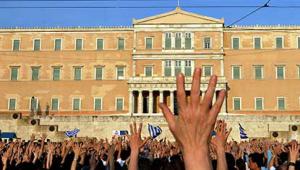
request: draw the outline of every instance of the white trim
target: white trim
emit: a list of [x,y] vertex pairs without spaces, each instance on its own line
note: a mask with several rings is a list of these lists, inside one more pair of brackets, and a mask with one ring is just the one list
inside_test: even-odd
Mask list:
[[[74,111],[81,111],[81,107],[82,103],[81,102],[81,98],[79,97],[72,97],[72,106],[71,110]],[[74,110],[74,99],[79,99],[79,110]]]
[[[232,97],[232,108],[234,111],[238,111],[242,110],[242,97]],[[234,101],[235,99],[239,99],[240,101],[240,110],[235,110],[235,105]]]
[[[144,40],[145,44],[145,48],[146,50],[150,50],[153,49],[153,37],[145,37]],[[151,48],[149,49],[147,49],[147,38],[150,38],[151,40]]]
[[[36,104],[36,111],[38,108],[39,102],[39,98],[35,96],[33,96],[35,100],[36,98],[37,103]],[[29,109],[31,112],[31,103],[32,95],[29,99]]]
[[[210,50],[208,49],[213,49],[212,44],[212,37],[208,36],[204,36],[203,39],[203,49]],[[205,38],[209,38],[209,42],[210,40],[209,44],[210,42],[209,47],[210,48],[205,48]]]
[[[21,39],[19,38],[17,39],[12,39],[12,44],[11,51],[16,52],[21,51]],[[15,40],[19,40],[19,47],[18,51],[14,51],[14,42]]]
[[[275,77],[276,75],[276,80],[285,80],[285,65],[276,65],[275,67],[276,73]],[[283,79],[278,79],[278,67],[283,67]]]
[[298,71],[297,75],[298,75],[297,79],[300,79],[300,64],[298,65],[297,66],[297,73]]
[[[149,65],[145,65],[147,66],[144,66],[144,76],[147,77],[153,77],[153,66]],[[147,67],[151,68],[151,76],[146,76],[146,69]]]
[[[275,39],[275,44],[274,48],[277,49],[284,49],[285,48],[285,44],[284,41],[285,43],[284,36],[276,36]],[[282,48],[277,48],[277,38],[282,38]]]
[[[10,68],[10,75],[9,80],[12,81],[18,81],[19,79],[20,70],[20,66],[9,66]],[[12,70],[13,68],[17,68],[17,76],[16,80],[12,80]]]
[[[78,81],[82,80],[83,75],[83,71],[82,70],[83,66],[73,66],[73,80]],[[75,77],[75,72],[76,68],[80,68],[80,80],[76,80]]]
[[[60,101],[58,97],[52,97],[51,100],[51,106],[50,110],[53,111],[59,111],[60,109]],[[53,110],[53,99],[57,99],[58,101],[58,105],[57,110]]]
[[[103,97],[94,97],[94,111],[102,111],[103,109]],[[96,110],[96,104],[95,106],[96,102],[95,104],[96,99],[100,99],[100,107],[101,105],[100,110]]]
[[257,110],[256,100],[258,99],[262,99],[262,110],[264,110],[264,97],[255,97],[254,100],[255,109],[256,111],[260,111],[261,110]]
[[[202,76],[205,77],[209,77],[213,75],[213,65],[202,65],[203,73],[202,71]],[[205,68],[210,68],[211,75],[207,76],[205,76]]]
[[[118,65],[114,68],[116,68],[115,71],[116,76],[116,80],[124,80],[126,76],[125,77],[126,74],[126,70],[125,72],[126,68],[125,70],[126,66],[125,65],[123,66],[118,66]],[[118,68],[123,68],[123,77],[118,77]]]
[[103,49],[101,50],[104,50],[105,48],[104,49],[105,45],[104,42],[104,38],[96,38],[96,42],[95,45],[96,43],[95,50],[98,51],[102,51],[100,50],[98,50],[98,40],[101,39],[103,43]]
[[[253,49],[258,50],[263,49],[263,41],[261,36],[254,36],[253,39]],[[260,40],[260,48],[258,49],[255,48],[255,38],[259,38]]]
[[300,48],[299,44],[300,46],[298,38],[299,40],[300,36],[297,36],[296,39],[296,45],[297,43],[296,49],[300,49],[299,46]]
[[[232,80],[241,80],[242,78],[242,72],[241,65],[231,65],[231,71],[232,75],[231,76]],[[239,79],[234,79],[234,67],[239,67],[239,73],[240,71]]]
[[100,65],[96,65],[95,67],[94,65],[94,77],[93,75],[95,81],[96,80],[100,80],[98,79],[97,79],[96,74],[97,68],[101,68],[102,69],[102,73],[100,81],[101,80],[105,79],[104,78],[104,66]]
[[[55,38],[54,40],[54,44],[53,51],[62,51],[63,49],[63,38]],[[56,44],[56,40],[61,40],[61,41],[60,48],[61,46],[60,50],[55,50]]]
[[[9,97],[8,100],[8,105],[7,110],[12,111],[18,110],[17,109],[17,98]],[[13,110],[10,110],[10,101],[11,99],[15,99],[15,106]]]
[[[83,38],[75,38],[75,49],[73,50],[78,51],[83,51],[84,49],[84,42]],[[77,40],[79,39],[83,40],[82,41],[81,49],[79,50],[77,50]]]
[[[238,50],[242,48],[241,42],[241,38],[238,36],[232,36],[231,39],[231,49],[236,50]],[[238,40],[239,44],[239,48],[238,49],[234,49],[233,46],[233,40],[234,38],[238,38],[239,42]]]
[[35,40],[40,40],[39,49],[38,51],[42,51],[41,47],[42,45],[42,43],[41,38],[34,38],[33,41],[33,51],[35,51],[34,47],[35,49]]
[[116,97],[115,100],[115,110],[118,111],[117,108],[117,101],[118,99],[122,99],[122,110],[121,111],[125,110],[124,109],[124,97]]
[[281,110],[279,108],[279,99],[284,99],[284,109],[282,110],[286,110],[286,97],[282,96],[278,96],[277,98],[276,96],[277,102],[277,110]]
[[[253,68],[254,77],[254,80],[263,80],[264,78],[264,65],[253,65],[254,70]],[[261,79],[256,79],[256,67],[261,67],[261,71],[262,75]]]

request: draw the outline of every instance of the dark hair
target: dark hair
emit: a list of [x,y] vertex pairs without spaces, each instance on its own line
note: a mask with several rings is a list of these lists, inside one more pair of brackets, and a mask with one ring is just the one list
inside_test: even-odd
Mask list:
[[262,167],[263,165],[263,158],[261,154],[257,153],[253,153],[249,155],[249,160],[250,158],[252,162],[256,163],[258,167]]
[[246,170],[246,168],[245,161],[242,159],[237,159],[236,162],[236,166],[237,166],[239,170]]
[[232,170],[235,169],[235,160],[234,156],[230,153],[226,153],[225,156],[226,156],[226,160],[228,169],[231,169],[229,170],[233,169]]

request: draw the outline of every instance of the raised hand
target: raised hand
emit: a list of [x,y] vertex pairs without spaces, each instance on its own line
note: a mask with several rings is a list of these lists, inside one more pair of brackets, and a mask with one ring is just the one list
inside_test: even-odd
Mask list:
[[223,152],[225,152],[225,148],[228,137],[232,129],[231,127],[229,130],[226,129],[227,125],[228,124],[224,123],[226,122],[221,120],[217,122],[216,129],[216,136],[212,138],[211,143],[216,147],[217,153],[218,151]]
[[224,90],[220,91],[215,103],[212,105],[212,100],[214,95],[217,82],[217,76],[212,76],[209,82],[208,88],[205,95],[203,100],[201,100],[200,92],[201,72],[201,68],[196,68],[194,72],[191,90],[191,96],[188,102],[185,93],[185,86],[184,77],[182,73],[177,76],[177,101],[179,109],[179,115],[176,119],[173,113],[172,113],[165,103],[161,103],[160,106],[168,124],[170,130],[183,149],[183,153],[185,164],[186,169],[206,170],[211,168],[209,156],[208,144],[211,132],[214,127],[217,116],[220,110],[224,100],[225,94]]
[[300,148],[297,142],[295,141],[293,141],[289,147],[289,152],[290,162],[295,163],[299,156],[299,150]]

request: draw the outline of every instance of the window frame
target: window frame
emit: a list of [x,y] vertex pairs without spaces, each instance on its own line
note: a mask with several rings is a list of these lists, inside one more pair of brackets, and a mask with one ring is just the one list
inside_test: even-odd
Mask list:
[[[10,66],[10,81],[18,81],[19,79],[20,70],[20,66]],[[15,68],[17,69],[17,75],[16,79],[12,79],[12,75],[14,67]]]
[[[7,106],[9,112],[10,111],[16,111],[17,109],[17,98],[13,97],[15,98],[11,97],[9,97],[8,100],[8,108]],[[15,100],[14,107],[13,109],[10,109],[10,102],[11,100]]]
[[[253,39],[253,49],[258,50],[263,49],[263,42],[262,44],[263,40],[262,42],[262,37],[260,36],[254,36]],[[255,42],[256,43],[255,39],[258,38],[259,38],[260,42],[259,40],[260,44],[260,48],[256,48],[255,44],[256,46]]]
[[[153,37],[145,37],[145,48],[146,50],[150,50],[153,49]],[[151,39],[151,48],[147,48],[147,39]]]
[[[213,75],[213,65],[202,65],[202,71],[203,69],[202,76],[205,77],[209,77]],[[209,76],[205,75],[205,68],[210,68],[211,75],[207,75]]]
[[[284,37],[285,36],[276,36],[275,39],[275,49],[284,49],[285,48]],[[278,48],[277,45],[277,38],[282,38],[282,48]]]
[[[84,49],[84,42],[83,38],[75,38],[75,51],[83,51]],[[77,49],[77,40],[81,40],[81,49]]]
[[[125,80],[126,75],[126,71],[125,70],[126,66],[118,65],[116,67],[116,73],[115,71],[116,76],[116,80]],[[118,74],[118,68],[123,68],[123,77],[119,77]]]
[[[277,98],[276,96],[277,102],[277,111],[285,111],[286,109],[286,97],[282,96],[278,96]],[[284,105],[284,108],[282,109],[279,108],[279,99],[283,99],[284,104],[283,102]]]
[[[285,80],[286,78],[285,71],[285,67],[287,66],[283,65],[277,65],[275,66],[276,74],[276,80]],[[281,79],[278,78],[278,67],[283,67],[283,78]]]
[[[94,97],[94,111],[102,111],[103,109],[103,97],[96,96],[98,97]],[[99,99],[100,99],[100,110],[96,110],[96,100]]]
[[[103,51],[104,49],[105,44],[104,43],[104,39],[102,38],[96,38],[96,51]],[[102,40],[102,49],[98,49],[98,40]]]
[[[242,97],[233,97],[232,100],[232,109],[235,111],[241,111],[242,109]],[[240,104],[239,102],[240,106],[239,110],[236,110],[235,107],[235,99],[239,99]]]
[[[60,101],[58,97],[52,97],[51,100],[51,111],[59,111],[60,109]],[[57,99],[57,110],[54,110],[53,107],[53,99]]]
[[[73,97],[72,100],[72,111],[81,111],[82,105],[82,99],[79,97]],[[74,101],[75,99],[79,99],[79,109],[78,110],[74,110]]]
[[[82,70],[83,66],[73,66],[73,80],[77,81],[81,81],[83,78],[83,68]],[[80,68],[80,79],[76,79],[76,68]]]
[[[144,76],[147,77],[153,77],[153,65],[145,65],[144,68]],[[151,68],[151,75],[149,76],[147,76],[146,72],[147,74],[147,68]]]
[[[126,50],[125,49],[125,38],[123,37],[118,37],[117,42],[117,50]],[[120,47],[120,43],[119,45],[120,40],[123,40],[123,48],[121,49]]]
[[[115,111],[124,111],[124,104],[125,100],[124,102],[124,97],[116,97],[115,100]],[[122,99],[122,109],[120,110],[118,110],[118,105],[117,107],[118,101],[118,99]]]
[[[206,36],[204,37],[203,38],[203,49],[208,49],[206,50],[211,49],[212,49],[212,38],[210,36]],[[208,38],[209,38],[209,48],[206,48],[206,44],[205,39]]]
[[[253,66],[254,80],[263,80],[264,78],[264,65],[253,65]],[[261,78],[259,79],[256,77],[256,68],[259,67],[261,68]]]
[[[57,51],[62,51],[63,49],[63,39],[61,38],[55,38],[54,41],[54,49],[52,50]],[[56,40],[60,40],[60,49],[58,50],[56,50]]]
[[[234,36],[232,36],[231,39],[231,49],[236,50],[240,50],[241,48],[241,41],[240,37]],[[234,48],[234,39],[238,39],[238,48]]]
[[[31,66],[31,81],[39,81],[40,79],[40,70],[41,66]],[[34,69],[37,69],[38,72],[36,73],[38,74],[36,79],[34,79],[34,75],[33,72],[34,74]]]
[[[104,78],[104,66],[100,65],[96,65],[98,66],[94,66],[94,80],[103,80]],[[101,68],[101,78],[99,79],[97,79],[97,68]]]
[[[17,52],[21,51],[21,39],[13,39],[12,42],[12,50],[13,52]],[[18,50],[14,50],[14,41],[19,41],[19,45]]]
[[[240,65],[231,65],[232,76],[232,80],[241,80],[242,78],[242,66]],[[234,76],[234,67],[239,67],[239,79],[235,79]]]
[[[33,51],[42,51],[41,50],[42,43],[41,38],[37,38],[33,39]],[[36,40],[39,40],[39,49],[37,50],[35,48],[35,44]]]
[[[255,97],[254,100],[255,109],[256,111],[260,111],[264,110],[264,97]],[[257,109],[257,102],[256,104],[257,99],[261,99],[262,101],[262,106],[261,110]]]

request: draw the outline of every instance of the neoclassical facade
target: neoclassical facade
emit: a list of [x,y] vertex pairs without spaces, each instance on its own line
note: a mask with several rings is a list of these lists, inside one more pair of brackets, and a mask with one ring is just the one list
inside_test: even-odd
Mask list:
[[203,73],[201,88],[201,93],[204,97],[210,75],[216,74],[219,78],[214,100],[217,98],[219,90],[226,89],[228,94],[222,108],[222,114],[300,114],[300,26],[242,26],[226,27],[223,20],[191,13],[178,8],[169,12],[133,21],[133,25],[129,27],[93,27],[51,28],[4,28],[0,30],[0,112],[4,114],[15,112],[41,114],[46,113],[57,115],[161,115],[161,111],[158,107],[158,102],[167,102],[173,112],[177,115],[176,96],[176,75],[181,71],[186,77],[186,90],[188,97],[194,67],[202,67]]

